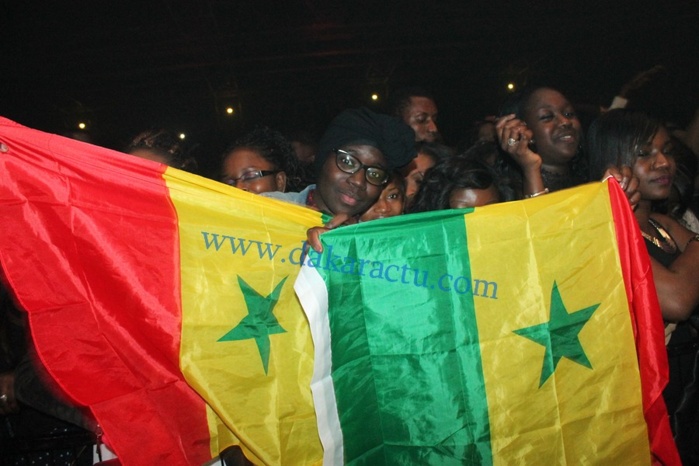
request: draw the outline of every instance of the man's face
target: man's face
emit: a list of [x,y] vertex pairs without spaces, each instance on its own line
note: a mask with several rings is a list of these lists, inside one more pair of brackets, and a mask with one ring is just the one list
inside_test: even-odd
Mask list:
[[[316,202],[321,211],[333,215],[344,213],[352,217],[364,212],[377,200],[384,186],[378,186],[368,183],[366,177],[366,169],[362,168],[352,174],[345,172],[339,169],[336,160],[337,154],[334,152],[328,155],[322,167],[317,183],[317,189]],[[387,165],[383,154],[373,146],[363,145],[348,145],[340,148],[354,156],[364,167],[375,167],[387,169]]]
[[410,98],[410,105],[403,111],[403,119],[415,132],[417,141],[435,142],[439,134],[436,122],[438,112],[436,104],[432,99],[425,97],[418,97],[414,96]]

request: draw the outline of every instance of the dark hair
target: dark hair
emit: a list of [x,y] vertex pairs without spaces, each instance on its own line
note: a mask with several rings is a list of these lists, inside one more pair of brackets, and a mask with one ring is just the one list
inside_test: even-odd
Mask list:
[[457,189],[487,189],[494,185],[502,199],[502,193],[499,186],[497,174],[485,163],[460,156],[453,156],[439,163],[427,171],[410,209],[410,213],[448,209],[452,192]]
[[166,164],[172,167],[192,172],[196,172],[198,165],[196,159],[192,154],[192,147],[188,146],[180,139],[170,132],[164,129],[150,129],[140,133],[129,142],[124,151],[130,154],[138,150],[147,150],[161,156],[166,160]]
[[231,145],[227,148],[222,157],[222,162],[235,150],[243,148],[251,150],[255,152],[275,166],[277,170],[285,172],[287,179],[287,191],[298,191],[303,188],[301,181],[301,172],[298,160],[290,143],[281,133],[266,126],[256,128],[239,138]]
[[318,137],[312,132],[308,130],[298,129],[297,130],[293,130],[286,133],[287,141],[294,142],[298,142],[305,145],[311,146],[315,148],[318,144]]
[[590,179],[598,179],[610,165],[617,166],[626,165],[632,167],[639,148],[651,140],[662,126],[661,122],[642,112],[626,109],[613,109],[598,117],[590,126],[587,136],[587,152],[589,157]]
[[410,106],[412,97],[423,97],[428,98],[434,101],[433,95],[428,91],[419,87],[406,87],[395,90],[391,95],[389,99],[388,112],[392,115],[402,119],[404,111]]
[[394,183],[395,185],[405,198],[406,190],[406,184],[405,179],[402,175],[398,170],[393,170],[390,175],[389,180],[387,184]]
[[673,154],[676,166],[676,173],[673,182],[673,186],[677,195],[671,197],[670,205],[668,207],[671,215],[677,219],[681,219],[685,212],[690,208],[696,216],[696,205],[694,205],[695,187],[695,180],[699,167],[699,163],[697,157],[687,145],[676,137],[671,136],[673,143]]
[[416,153],[426,155],[432,159],[437,164],[453,156],[454,154],[453,150],[447,146],[439,143],[422,141],[416,143]]
[[464,151],[460,156],[472,160],[477,160],[488,164],[487,160],[492,158],[495,160],[501,156],[498,146],[494,141],[486,140],[479,140]]
[[514,114],[519,119],[524,119],[525,110],[533,94],[540,89],[544,89],[558,90],[545,86],[539,86],[535,87],[526,87],[513,94],[502,104],[499,114],[500,117],[510,114]]

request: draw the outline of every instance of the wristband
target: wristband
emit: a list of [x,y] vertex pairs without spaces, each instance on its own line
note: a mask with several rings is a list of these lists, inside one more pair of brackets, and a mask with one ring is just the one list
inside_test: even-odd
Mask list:
[[687,241],[685,245],[685,249],[691,244],[689,243],[695,242],[699,242],[699,234],[696,235],[692,237]]

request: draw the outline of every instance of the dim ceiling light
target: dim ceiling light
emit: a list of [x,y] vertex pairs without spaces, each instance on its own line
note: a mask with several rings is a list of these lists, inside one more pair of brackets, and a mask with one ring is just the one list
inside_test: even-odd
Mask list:
[[509,83],[507,84],[507,88],[509,91],[513,91],[515,88],[515,87],[514,83]]
[[179,136],[180,139],[184,140],[186,136],[185,133],[180,133]]
[[86,124],[82,122],[78,123],[78,128],[82,130],[84,130],[86,128]]
[[232,115],[234,113],[234,109],[231,107],[227,107],[226,110],[226,112],[228,115]]
[[375,93],[371,95],[371,99],[374,101],[377,101],[379,97],[378,94]]

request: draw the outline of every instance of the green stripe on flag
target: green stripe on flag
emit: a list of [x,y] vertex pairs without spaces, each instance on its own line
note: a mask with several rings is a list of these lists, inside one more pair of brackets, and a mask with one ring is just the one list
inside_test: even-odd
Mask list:
[[488,416],[474,307],[473,292],[484,292],[473,287],[478,278],[471,276],[463,215],[448,211],[379,221],[338,229],[323,235],[325,250],[323,254],[310,253],[305,264],[316,268],[327,284],[332,357],[332,375],[344,445],[344,461],[371,464],[492,464]]

